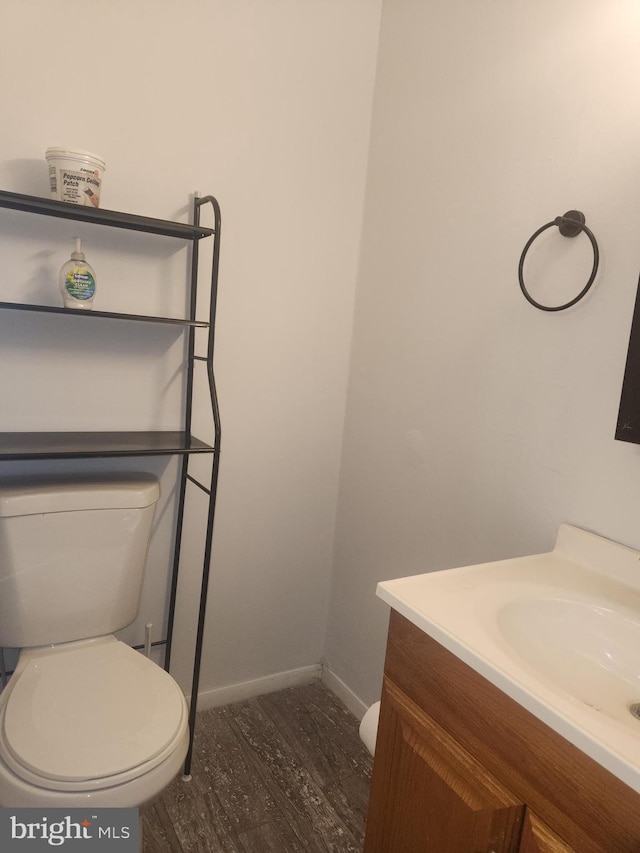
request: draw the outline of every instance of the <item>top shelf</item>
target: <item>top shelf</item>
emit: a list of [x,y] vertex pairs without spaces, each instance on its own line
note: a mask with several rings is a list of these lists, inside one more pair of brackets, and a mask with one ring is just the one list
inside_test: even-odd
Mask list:
[[139,231],[188,240],[196,240],[211,236],[216,232],[212,229],[168,220],[164,220],[104,209],[89,207],[76,204],[0,190],[0,207],[95,224],[128,230]]

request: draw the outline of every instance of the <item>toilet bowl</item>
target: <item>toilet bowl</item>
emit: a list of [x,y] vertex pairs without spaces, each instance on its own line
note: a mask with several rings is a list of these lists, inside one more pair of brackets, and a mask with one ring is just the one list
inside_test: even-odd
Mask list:
[[189,743],[187,702],[178,684],[155,663],[113,636],[138,616],[149,538],[160,487],[156,478],[146,474],[120,475],[116,477],[17,479],[0,484],[0,647],[21,648],[15,671],[0,696],[0,807],[136,807],[153,798],[177,775],[185,759]]
[[374,756],[378,729],[381,703],[378,701],[369,707],[362,718],[359,729],[359,736],[371,755]]
[[157,665],[112,636],[23,651],[12,678],[0,697],[0,805],[7,807],[77,807],[88,804],[98,807],[136,807],[153,798],[170,783],[182,766],[188,747],[188,710],[184,696],[175,681]]

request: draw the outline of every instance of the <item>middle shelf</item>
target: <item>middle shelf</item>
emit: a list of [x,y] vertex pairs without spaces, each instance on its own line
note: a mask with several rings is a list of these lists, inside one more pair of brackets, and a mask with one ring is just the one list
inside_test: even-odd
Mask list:
[[210,324],[205,321],[192,320],[179,318],[170,318],[157,316],[110,312],[91,310],[75,309],[63,307],[38,305],[24,303],[0,302],[0,309],[62,314],[85,317],[95,317],[113,319],[128,320],[204,328],[208,328]]

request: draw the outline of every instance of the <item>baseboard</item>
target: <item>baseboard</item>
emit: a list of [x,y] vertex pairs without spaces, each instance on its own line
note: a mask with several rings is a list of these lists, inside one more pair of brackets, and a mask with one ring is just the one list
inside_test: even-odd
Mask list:
[[321,664],[316,664],[291,670],[252,680],[206,691],[200,691],[198,695],[198,710],[204,710],[240,701],[295,686],[300,686],[322,678],[322,668]]
[[341,679],[324,664],[319,663],[228,686],[200,692],[198,698],[198,711],[230,704],[291,687],[307,684],[319,680],[340,699],[359,721],[369,708]]
[[325,686],[333,692],[360,721],[362,719],[368,707],[342,680],[325,665],[322,669],[321,679]]

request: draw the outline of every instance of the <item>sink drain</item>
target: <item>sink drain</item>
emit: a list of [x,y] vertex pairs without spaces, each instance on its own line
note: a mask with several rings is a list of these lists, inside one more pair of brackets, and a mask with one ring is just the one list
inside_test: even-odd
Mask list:
[[640,702],[635,702],[637,703],[634,703],[629,706],[629,710],[630,712],[635,718],[640,719]]

